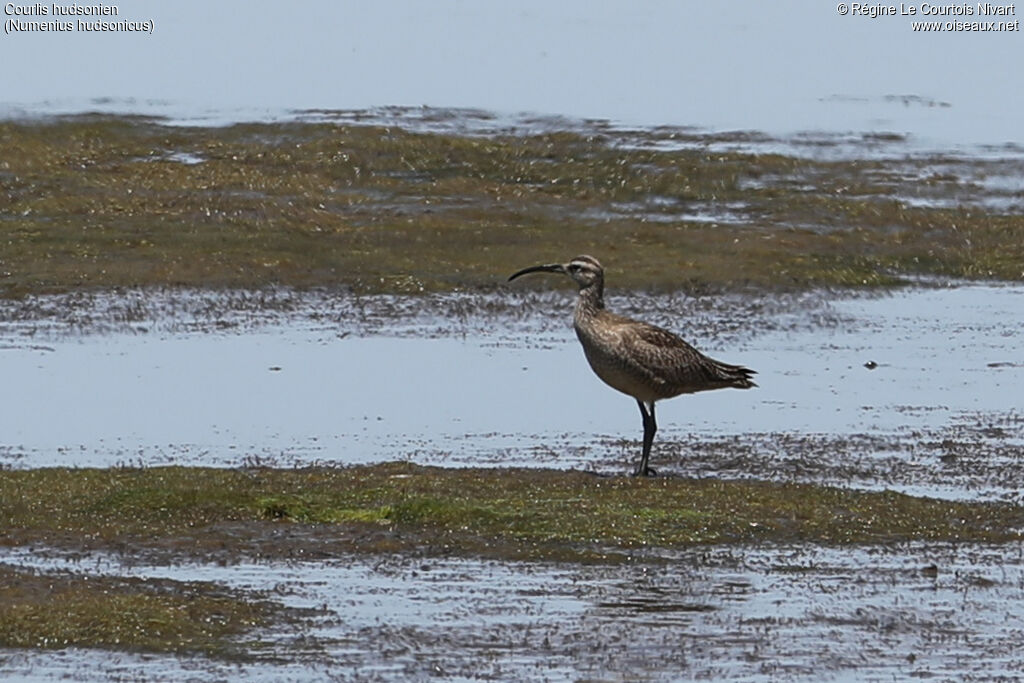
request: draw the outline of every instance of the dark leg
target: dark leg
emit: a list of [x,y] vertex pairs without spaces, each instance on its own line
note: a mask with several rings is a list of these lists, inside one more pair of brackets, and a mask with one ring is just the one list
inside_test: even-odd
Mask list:
[[657,429],[655,417],[654,402],[645,403],[639,400],[637,402],[641,412],[643,420],[644,431],[642,456],[640,464],[633,472],[633,476],[653,476],[657,473],[648,466],[649,458],[654,436]]

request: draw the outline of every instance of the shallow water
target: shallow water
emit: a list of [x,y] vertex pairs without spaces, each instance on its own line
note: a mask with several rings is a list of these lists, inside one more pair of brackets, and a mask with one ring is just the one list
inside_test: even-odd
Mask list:
[[[190,464],[228,466],[257,462],[278,465],[320,462],[348,464],[394,460],[451,465],[519,465],[623,471],[634,457],[641,430],[635,402],[603,386],[590,372],[570,328],[567,300],[546,301],[536,316],[495,314],[476,322],[439,320],[423,323],[432,333],[390,336],[385,325],[374,330],[294,313],[303,306],[292,301],[291,315],[224,331],[163,332],[134,324],[113,332],[68,334],[25,320],[10,320],[0,328],[0,374],[9,390],[0,393],[0,462],[14,467]],[[883,296],[857,296],[810,302],[802,312],[783,313],[775,330],[763,322],[705,343],[700,333],[716,327],[736,329],[735,310],[703,313],[695,335],[663,305],[656,316],[715,357],[757,368],[760,387],[750,391],[722,390],[660,402],[654,459],[666,473],[810,479],[952,497],[1015,496],[1022,479],[994,475],[999,468],[1020,472],[1024,432],[1020,386],[1024,360],[1020,357],[1024,287],[963,283],[956,288],[918,287]],[[790,465],[828,462],[832,470],[802,475]],[[910,471],[879,480],[878,467],[895,465]],[[930,463],[941,467],[930,479],[909,476]],[[987,455],[955,462],[958,448]],[[742,456],[752,472],[738,472],[730,460]]]
[[[470,3],[449,0],[430,11],[410,0],[351,5],[319,1],[289,12],[269,3],[228,3],[216,11],[196,1],[159,5],[124,1],[118,6],[123,17],[156,22],[156,31],[138,40],[116,35],[22,33],[0,43],[0,59],[19,64],[5,79],[0,115],[99,110],[164,115],[188,122],[215,123],[285,117],[294,109],[358,110],[392,104],[480,108],[504,113],[543,112],[569,117],[608,119],[634,125],[682,125],[717,130],[758,130],[788,135],[798,131],[849,133],[860,143],[862,131],[907,134],[933,148],[1020,142],[1018,113],[1024,105],[1020,89],[1013,86],[1023,51],[1019,33],[915,33],[908,16],[841,16],[833,4],[734,2],[727,5],[649,1],[640,12],[627,3],[560,2]],[[69,70],[68,61],[88,50],[100,65],[117,65],[117,69]],[[262,49],[270,41],[283,46],[279,53]]]
[[342,677],[391,680],[440,676],[446,679],[561,680],[639,678],[655,680],[876,680],[913,677],[976,677],[979,681],[1018,674],[1024,664],[1024,616],[1014,606],[1024,599],[1024,547],[1000,547],[915,544],[901,547],[816,548],[807,546],[707,548],[650,561],[588,566],[446,558],[355,557],[311,563],[152,566],[101,554],[59,556],[43,550],[0,550],[0,561],[41,569],[216,582],[235,588],[262,591],[290,606],[320,610],[299,630],[261,632],[251,658],[222,664],[194,658],[68,650],[0,653],[0,673],[34,681],[69,675],[71,681],[121,678],[218,680],[225,676],[259,680]]
[[[157,564],[152,557],[0,547],[0,562],[41,570],[207,581],[260,592],[289,606],[319,610],[302,626],[259,631],[248,656],[230,660],[85,650],[0,650],[0,675],[26,680],[421,679],[595,679],[868,680],[917,677],[990,679],[1018,675],[1024,650],[1024,545],[915,544],[855,547],[709,547],[683,552],[634,551],[623,561],[589,565],[420,556],[341,556],[317,561]],[[576,467],[612,473],[626,472],[638,449],[639,420],[632,402],[601,385],[590,373],[568,325],[570,300],[562,293],[525,299],[503,309],[489,298],[353,301],[297,293],[215,296],[125,293],[114,296],[46,297],[5,305],[0,323],[0,458],[6,466],[148,464],[343,463],[401,459],[448,465]],[[610,300],[611,307],[676,328],[713,355],[759,369],[758,390],[714,392],[662,402],[653,463],[665,474],[809,481],[947,497],[1019,500],[1024,481],[1024,417],[1020,398],[1022,286],[974,283],[942,288],[935,282],[885,295],[839,295],[786,301],[636,297]]]

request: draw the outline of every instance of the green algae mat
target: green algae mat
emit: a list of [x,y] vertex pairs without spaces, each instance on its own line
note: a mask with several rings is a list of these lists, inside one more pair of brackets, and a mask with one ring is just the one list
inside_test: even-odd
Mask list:
[[592,253],[608,266],[610,279],[623,288],[679,289],[886,285],[915,273],[1018,280],[1024,278],[1024,219],[998,179],[1020,175],[1020,160],[951,157],[827,160],[743,150],[744,135],[680,140],[676,132],[551,132],[526,135],[465,136],[333,123],[249,123],[220,127],[174,127],[141,117],[83,115],[0,123],[0,296],[94,287],[139,286],[260,287],[269,285],[342,286],[365,292],[411,293],[492,287],[521,265]]
[[[223,469],[183,467],[11,470],[0,472],[0,510],[9,544],[86,538],[88,544],[114,547],[129,538],[135,544],[160,546],[179,537],[212,539],[208,548],[201,542],[190,551],[198,555],[220,548],[221,529],[244,535],[239,529],[286,525],[297,527],[286,545],[301,536],[346,538],[345,550],[375,551],[379,542],[390,548],[409,544],[428,548],[436,543],[472,554],[492,548],[515,557],[542,559],[572,558],[577,549],[583,558],[601,549],[626,551],[642,547],[681,548],[707,543],[802,542],[834,544],[924,540],[1002,541],[1020,539],[1024,508],[1003,504],[947,501],[888,492],[869,492],[814,485],[709,479],[606,477],[584,472],[522,468],[440,468],[398,463],[348,467]],[[401,532],[390,537],[368,534],[364,549],[348,530]],[[262,554],[274,554],[270,545]]]
[[[503,560],[587,563],[670,561],[671,552],[706,544],[742,546],[761,543],[898,544],[914,541],[1006,542],[1020,540],[1024,526],[1024,508],[1011,505],[918,498],[891,492],[865,492],[822,486],[708,479],[604,477],[582,472],[533,469],[450,469],[390,463],[367,466],[295,469],[220,469],[179,467],[0,471],[0,512],[6,545],[74,552],[113,552],[164,563],[327,559],[353,553],[474,556]],[[261,594],[226,590],[212,584],[40,572],[0,564],[0,647],[93,647],[235,656],[239,640],[257,628],[302,616]]]

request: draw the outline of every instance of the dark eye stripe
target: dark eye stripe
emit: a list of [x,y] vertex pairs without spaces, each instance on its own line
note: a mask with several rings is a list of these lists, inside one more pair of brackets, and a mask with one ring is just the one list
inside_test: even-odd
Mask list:
[[596,270],[601,268],[600,264],[594,257],[587,255],[583,255],[573,258],[572,262],[581,266]]

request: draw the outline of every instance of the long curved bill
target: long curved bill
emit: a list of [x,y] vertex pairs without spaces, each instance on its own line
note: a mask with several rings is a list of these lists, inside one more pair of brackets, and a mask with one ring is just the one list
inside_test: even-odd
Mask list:
[[536,272],[552,272],[564,274],[566,273],[565,266],[562,264],[544,264],[525,268],[516,272],[509,277],[507,281],[511,281],[525,274]]

